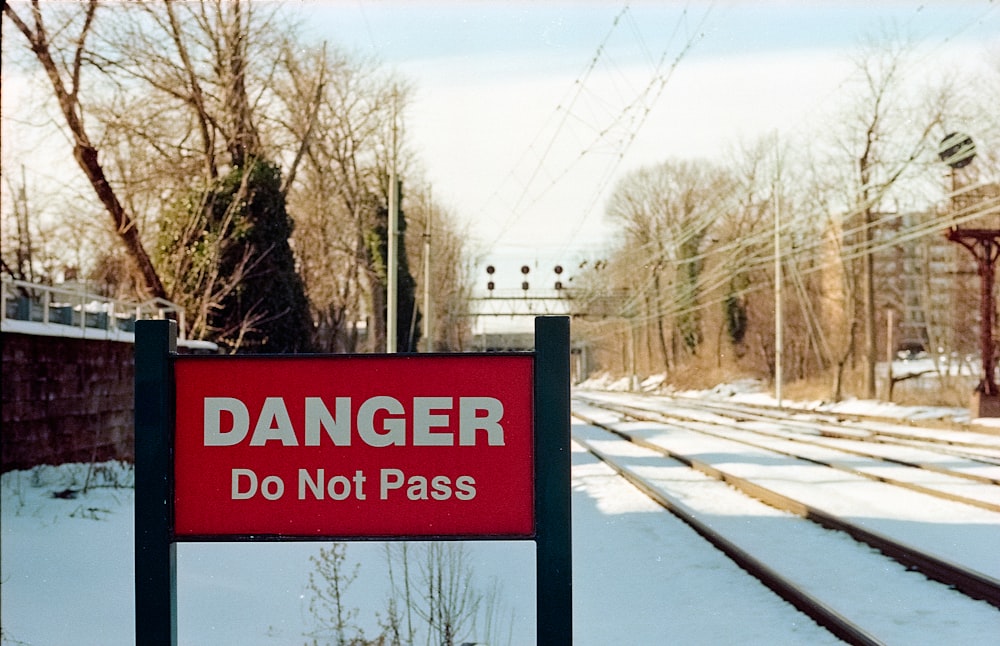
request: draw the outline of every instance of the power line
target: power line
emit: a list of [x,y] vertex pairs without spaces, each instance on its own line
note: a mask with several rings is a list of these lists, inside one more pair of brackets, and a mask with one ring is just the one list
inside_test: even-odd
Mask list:
[[[556,107],[556,113],[560,117],[553,133],[547,140],[520,193],[509,214],[489,245],[491,249],[525,214],[558,185],[584,160],[600,153],[601,147],[607,145],[613,159],[592,189],[592,196],[579,224],[571,228],[568,237],[561,246],[563,254],[572,245],[579,230],[597,207],[600,197],[613,179],[617,170],[681,60],[701,37],[701,28],[710,12],[706,11],[694,35],[690,36],[668,67],[669,55],[675,39],[687,17],[686,9],[678,19],[650,78],[643,88],[627,97],[620,94],[618,98],[628,103],[617,109],[608,104],[605,111],[606,117],[596,113],[588,117],[581,112],[584,107],[595,107],[606,100],[593,94],[587,85],[599,64],[610,67],[614,64],[607,44],[624,17],[635,32],[637,27],[627,5],[616,16],[610,29],[592,57],[584,73],[574,81],[572,96],[569,102]],[[557,143],[563,136],[571,122],[578,122],[593,133],[590,139],[565,166],[550,176],[548,182],[532,193],[547,166]],[[595,99],[587,106],[580,106],[584,96]],[[624,72],[611,76],[627,82]],[[520,159],[524,160],[528,152],[534,150],[534,141]],[[639,45],[650,59],[648,49],[643,41]],[[499,192],[499,188],[490,196],[491,201]],[[513,169],[506,178],[515,177]],[[535,140],[541,137],[540,131]]]

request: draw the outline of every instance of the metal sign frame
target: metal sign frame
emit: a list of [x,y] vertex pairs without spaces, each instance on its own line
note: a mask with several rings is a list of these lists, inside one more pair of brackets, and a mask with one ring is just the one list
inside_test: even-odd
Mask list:
[[[135,611],[137,644],[177,644],[176,543],[174,520],[174,433],[176,418],[174,363],[176,352],[176,323],[165,320],[145,320],[136,322],[135,407]],[[570,424],[569,317],[555,316],[535,319],[535,351],[529,354],[533,360],[534,534],[512,540],[534,540],[536,547],[536,639],[538,644],[572,644],[572,567],[569,428]],[[304,540],[300,537],[268,537],[240,536],[231,540]],[[432,540],[436,537],[372,536],[376,540]],[[446,540],[496,540],[496,535],[462,536]],[[367,537],[328,537],[323,535],[306,540],[367,540]],[[314,359],[325,355],[306,355]],[[225,356],[213,360],[227,361]]]

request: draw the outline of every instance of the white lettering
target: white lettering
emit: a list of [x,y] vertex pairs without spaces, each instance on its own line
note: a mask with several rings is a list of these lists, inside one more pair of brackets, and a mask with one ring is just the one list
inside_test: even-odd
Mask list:
[[[328,498],[338,501],[345,500],[353,494],[357,500],[365,500],[364,485],[366,478],[361,470],[357,470],[352,478],[342,475],[333,476],[326,483],[325,488]],[[316,469],[316,477],[312,479],[307,469],[299,469],[298,500],[306,500],[306,490],[310,491],[314,499],[319,500],[323,499],[324,483],[324,468]]]
[[355,493],[355,497],[359,500],[365,500],[366,498],[364,491],[364,485],[366,478],[361,470],[357,470],[353,479]]
[[350,496],[351,492],[351,482],[346,476],[338,475],[331,478],[327,484],[327,491],[330,498],[334,500],[343,500]]
[[[361,439],[371,446],[378,447],[383,447],[392,445],[405,446],[405,438],[406,420],[402,416],[405,412],[401,403],[393,397],[385,396],[376,396],[365,401],[358,410],[357,423],[357,429]],[[375,419],[377,411],[385,411],[389,414],[383,418],[381,430],[375,430]]]
[[[488,446],[505,446],[504,431],[500,423],[504,411],[502,402],[494,398],[484,397],[461,397],[459,405],[459,445],[464,446],[476,446],[476,432],[482,430],[486,431]],[[484,411],[487,415],[479,416],[479,411]]]
[[453,406],[453,399],[449,397],[415,397],[413,401],[413,446],[453,446],[454,442],[453,434],[449,431],[432,431],[433,428],[440,428],[447,427],[449,416],[441,414],[433,414],[432,411],[451,410]]
[[476,494],[475,483],[475,479],[471,476],[464,475],[457,478],[456,483],[458,490],[456,493],[456,497],[460,500],[470,500],[474,498]]
[[362,402],[355,415],[350,397],[335,397],[332,413],[323,397],[305,397],[302,407],[292,404],[295,423],[283,397],[267,397],[255,417],[242,400],[225,397],[206,397],[203,401],[203,437],[205,446],[236,446],[250,437],[249,446],[267,446],[270,441],[289,447],[323,445],[327,440],[334,446],[351,446],[355,432],[368,447],[405,446],[456,446],[456,433],[459,446],[505,446],[505,431],[503,425],[504,403],[493,397],[460,397],[455,412],[455,397],[413,397],[405,406],[399,399],[389,396],[374,396]]
[[266,500],[277,500],[284,494],[284,483],[280,477],[273,475],[264,478],[261,483],[261,493]]
[[347,397],[337,397],[335,401],[336,413],[336,418],[332,417],[321,397],[306,397],[305,402],[305,446],[318,446],[320,442],[320,428],[325,429],[334,445],[347,446],[351,445],[351,399]]
[[[231,500],[242,500],[251,498],[255,495],[258,486],[256,474],[252,470],[246,469],[232,469]],[[245,477],[248,481],[248,486],[244,492],[240,486],[240,479]]]
[[[249,430],[249,413],[246,406],[239,399],[223,397],[206,397],[204,401],[204,446],[231,446],[239,443],[245,438]],[[223,432],[221,421],[223,411],[228,412],[232,417],[232,426],[227,430]]]
[[427,488],[428,484],[426,477],[420,476],[409,476],[408,481],[407,496],[409,500],[427,500],[428,496]]
[[448,500],[452,495],[450,478],[446,476],[435,476],[431,482],[433,490],[431,494],[434,499],[439,500]]
[[273,440],[280,441],[283,446],[297,446],[298,442],[282,397],[270,397],[266,398],[250,442],[250,446],[262,446],[267,442]]
[[389,491],[394,489],[398,489],[402,487],[404,483],[404,474],[401,470],[395,469],[381,469],[380,476],[380,499],[385,501],[388,497]]
[[310,478],[307,469],[299,469],[298,499],[304,501],[305,497],[306,486],[310,489],[315,499],[320,500],[322,497],[324,473],[324,469],[318,469],[315,481]]

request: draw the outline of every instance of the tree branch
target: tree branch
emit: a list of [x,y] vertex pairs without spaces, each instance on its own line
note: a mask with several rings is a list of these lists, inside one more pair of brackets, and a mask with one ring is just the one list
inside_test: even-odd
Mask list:
[[50,81],[64,117],[74,140],[74,157],[112,219],[119,238],[123,241],[130,256],[143,280],[143,284],[150,297],[166,298],[166,293],[161,281],[141,241],[133,219],[125,210],[108,181],[98,158],[98,152],[91,143],[82,121],[78,94],[80,75],[87,37],[91,29],[96,8],[96,0],[90,0],[86,7],[83,26],[75,42],[76,49],[70,74],[73,86],[67,89],[58,66],[53,58],[38,0],[32,0],[32,13],[34,20],[34,31],[20,18],[9,3],[4,4],[3,11],[25,37]]

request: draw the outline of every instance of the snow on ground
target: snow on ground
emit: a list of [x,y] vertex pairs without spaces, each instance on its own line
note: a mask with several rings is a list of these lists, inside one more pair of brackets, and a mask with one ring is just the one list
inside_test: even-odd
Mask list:
[[[57,498],[52,495],[80,485],[86,480],[86,465],[65,465],[59,468],[41,467],[29,472],[9,472],[2,475],[0,555],[0,617],[4,644],[126,644],[134,642],[132,515],[133,492],[131,488],[94,488],[85,496],[74,498]],[[123,472],[122,484],[130,484]]]
[[[724,557],[578,447],[574,449],[574,640],[580,645],[688,643],[795,644],[832,644],[838,641],[728,563]],[[56,498],[52,494],[79,487],[85,464],[4,474],[2,481],[2,599],[3,643],[42,645],[128,645],[134,642],[132,488],[97,488],[75,498]],[[303,644],[312,625],[308,610],[308,576],[320,543],[184,543],[178,546],[178,643],[188,645]],[[468,543],[477,577],[499,579],[513,625],[510,644],[534,644],[534,546],[532,542]],[[350,587],[350,603],[362,609],[359,619],[370,636],[376,632],[373,610],[385,607],[383,543],[350,543],[348,554],[362,564],[361,577]]]
[[[573,449],[574,639],[580,645],[689,643],[792,644],[836,643],[835,639],[804,616],[776,601],[771,593],[739,574],[716,552],[685,549],[698,540],[588,454]],[[113,645],[134,643],[133,538],[133,493],[128,466],[109,464],[88,473],[88,465],[67,465],[4,474],[0,483],[0,614],[3,644],[60,645]],[[177,546],[179,644],[303,644],[314,625],[308,611],[310,560],[323,544],[299,543],[184,543]],[[534,544],[530,542],[467,543],[477,581],[499,581],[505,610],[512,619],[511,644],[534,644]],[[383,543],[350,543],[347,559],[361,564],[360,575],[349,591],[349,604],[360,608],[358,620],[370,637],[377,632],[375,612],[383,608],[387,593]],[[745,382],[720,389],[712,396],[760,396],[760,385]],[[74,497],[66,491],[79,489],[86,480],[96,487]],[[654,379],[645,385],[651,389],[661,385]]]
[[[586,390],[644,393],[715,399],[726,399],[736,402],[773,406],[778,404],[772,389],[768,389],[760,380],[750,378],[718,385],[713,388],[704,390],[679,390],[665,385],[664,375],[655,375],[639,380],[626,377],[617,378],[603,373],[578,384],[577,389]],[[782,405],[789,408],[854,415],[865,415],[910,420],[950,420],[958,422],[973,422],[977,425],[988,426],[1000,426],[1000,419],[982,418],[970,420],[968,407],[918,406],[905,406],[877,400],[868,400],[849,398],[839,402],[823,401],[795,401],[782,398]],[[897,361],[894,365],[894,374],[898,376],[912,372],[922,374],[933,370],[933,364],[928,360],[915,361]]]
[[834,644],[840,641],[737,568],[687,526],[664,513],[661,508],[576,445],[573,458],[574,570],[574,643],[586,645],[628,644],[645,645],[674,644]]
[[[975,602],[944,585],[929,585],[924,575],[888,561],[874,549],[858,543],[842,532],[833,532],[744,495],[727,484],[677,463],[669,463],[651,450],[614,438],[596,427],[577,427],[575,435],[614,459],[625,468],[641,476],[670,499],[675,500],[707,526],[729,538],[780,575],[796,583],[889,644],[946,644],[989,643],[993,635],[1000,634],[1000,612],[984,602]],[[979,563],[994,564],[995,542],[983,535],[978,543],[991,549]],[[948,540],[968,537],[970,527],[949,525]],[[685,550],[692,549],[690,541],[684,543]]]

